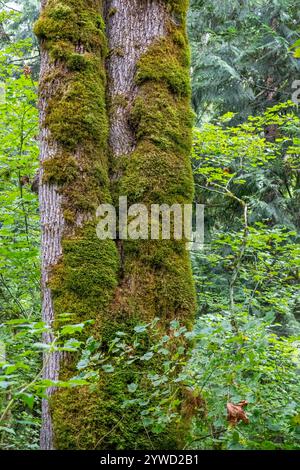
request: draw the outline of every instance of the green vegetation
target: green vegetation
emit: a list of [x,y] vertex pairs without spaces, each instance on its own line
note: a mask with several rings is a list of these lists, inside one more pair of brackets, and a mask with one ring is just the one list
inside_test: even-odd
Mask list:
[[193,103],[200,121],[209,118],[212,114],[216,117],[229,111],[237,113],[235,122],[242,122],[247,116],[263,112],[269,106],[289,100],[292,94],[292,83],[299,78],[300,66],[291,49],[292,45],[299,39],[299,29],[300,15],[297,0],[248,0],[241,2],[237,0],[213,0],[209,2],[202,0],[191,0],[190,5],[189,23],[193,63]]

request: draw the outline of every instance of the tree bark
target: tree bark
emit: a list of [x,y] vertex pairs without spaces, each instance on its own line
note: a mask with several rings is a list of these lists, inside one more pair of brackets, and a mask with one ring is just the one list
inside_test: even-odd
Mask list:
[[[46,124],[47,108],[48,101],[55,95],[56,88],[53,84],[41,92],[39,105],[40,113],[40,155],[41,169],[39,173],[39,194],[41,225],[42,235],[41,242],[42,254],[42,306],[43,320],[51,332],[44,334],[44,342],[51,345],[55,339],[52,331],[54,319],[54,309],[51,291],[48,285],[49,281],[49,274],[51,267],[57,263],[62,253],[62,246],[61,242],[64,228],[64,219],[62,207],[62,195],[58,193],[58,188],[57,184],[52,184],[48,181],[44,182],[43,175],[44,174],[43,163],[57,153],[57,143],[51,139],[48,128]],[[53,432],[48,399],[42,399],[42,408],[41,448],[49,450],[53,449]],[[59,374],[59,353],[54,353],[49,355],[45,353],[43,361],[44,367],[43,378],[53,380],[58,380]],[[55,64],[50,61],[48,51],[42,48],[41,53],[41,64],[40,83],[43,83],[55,68]],[[49,397],[54,393],[55,389],[51,388],[47,391]],[[42,8],[45,8],[46,0],[42,1]]]
[[[192,325],[195,307],[195,295],[189,256],[183,241],[99,241],[96,235],[96,209],[100,203],[118,202],[119,196],[128,196],[128,203],[160,204],[191,203],[193,199],[193,182],[190,161],[192,114],[190,108],[189,53],[186,31],[187,0],[107,0],[104,4],[99,0],[45,0],[35,30],[41,44],[42,62],[40,86],[41,158],[40,187],[40,201],[42,228],[42,264],[43,318],[48,325],[57,329],[66,320],[72,324],[92,319],[96,323],[82,336],[83,340],[91,335],[102,339],[104,349],[118,330],[130,332],[136,324],[159,317],[163,335],[170,320],[177,319],[187,325]],[[120,411],[128,384],[134,379],[136,371],[134,366],[129,370],[121,372],[113,380],[101,372],[97,389],[48,390],[49,400],[43,400],[43,423],[41,443],[43,449],[119,449],[176,448],[182,444],[182,429],[175,424],[165,435],[150,435],[141,422],[138,410]],[[75,374],[75,359],[53,355],[45,356],[45,379],[66,379]],[[48,343],[54,341],[50,332],[45,338]]]
[[128,118],[129,111],[138,93],[138,87],[135,82],[135,76],[138,60],[155,39],[163,37],[166,31],[166,19],[167,15],[164,1],[145,0],[143,3],[139,0],[107,0],[106,5],[107,26],[110,54],[107,64],[107,69],[109,77],[109,94],[111,102],[110,137],[110,145],[115,156],[127,154],[134,150],[136,143],[134,131],[130,125]]

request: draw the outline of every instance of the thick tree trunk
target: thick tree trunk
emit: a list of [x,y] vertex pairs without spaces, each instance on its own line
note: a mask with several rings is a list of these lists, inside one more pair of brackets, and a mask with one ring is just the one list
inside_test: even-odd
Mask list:
[[[55,94],[56,88],[53,84],[42,91],[40,98],[40,154],[41,170],[39,173],[39,191],[42,237],[41,241],[42,253],[42,292],[43,296],[42,303],[43,320],[48,327],[52,329],[54,318],[54,312],[53,301],[50,289],[48,285],[51,266],[56,265],[62,253],[62,246],[61,244],[64,226],[64,219],[62,207],[62,196],[59,194],[57,184],[52,184],[48,181],[44,182],[43,175],[44,174],[43,163],[56,154],[57,150],[57,143],[53,140],[49,134],[49,130],[46,124],[47,108],[47,103]],[[50,450],[53,449],[53,435],[51,418],[49,408],[49,403],[47,399],[43,399],[42,404],[42,415],[41,448]],[[57,380],[59,375],[59,356],[57,352],[52,354],[44,354],[44,379]],[[44,83],[49,75],[55,70],[55,64],[49,60],[49,54],[47,50],[42,49],[41,54],[41,65],[40,84]],[[54,340],[53,332],[44,334],[44,342],[50,345]],[[49,397],[54,393],[54,389],[52,388],[47,391]],[[46,1],[42,1],[42,8],[44,8]]]
[[[189,325],[193,321],[195,298],[189,257],[184,241],[99,241],[96,235],[96,208],[101,203],[117,202],[119,196],[127,196],[129,203],[159,204],[192,203],[193,185],[189,156],[191,145],[192,115],[190,109],[189,53],[185,27],[187,0],[106,0],[105,5],[99,0],[49,0],[43,2],[41,15],[35,27],[42,49],[42,66],[40,86],[41,142],[40,202],[42,223],[43,285],[43,315],[46,322],[57,329],[64,320],[64,314],[70,314],[69,322],[76,323],[92,319],[96,321],[93,330],[86,333],[102,338],[104,345],[112,339],[117,331],[131,331],[135,323],[160,317],[162,332],[169,321],[176,318]],[[42,449],[52,449],[175,448],[180,445],[181,431],[175,426],[165,436],[150,436],[140,421],[139,412],[120,410],[128,384],[136,377],[133,367],[111,378],[102,373],[97,389],[49,390],[49,401],[43,403]],[[45,358],[45,378],[64,379],[74,374],[73,360],[53,355]],[[105,11],[109,51],[104,32],[103,7]],[[108,100],[110,127],[107,119],[106,96]],[[49,343],[54,339],[50,334],[45,338]]]
[[[191,203],[193,199],[193,181],[190,162],[191,134],[193,118],[190,107],[189,50],[185,22],[188,2],[183,0],[107,0],[106,14],[110,52],[107,66],[109,81],[110,145],[112,152],[112,190],[116,205],[118,196],[127,196],[129,204],[142,203],[148,206],[152,204],[180,204]],[[122,274],[112,310],[116,313],[137,311],[145,320],[159,315],[163,321],[177,317],[189,320],[193,318],[194,306],[194,291],[189,258],[184,242],[128,242],[122,243]]]
[[[107,153],[108,129],[105,100],[106,86],[104,63],[107,50],[101,0],[69,1],[44,0],[40,17],[35,26],[35,31],[40,40],[42,58],[40,84],[41,162],[40,181],[40,206],[42,229],[42,265],[43,319],[51,328],[59,326],[63,320],[62,315],[69,314],[71,324],[97,317],[112,294],[117,281],[118,257],[114,241],[100,243],[96,236],[95,212],[100,203],[110,202]],[[59,406],[54,403],[63,394],[51,388],[48,392],[50,400],[43,400],[43,423],[41,437],[41,445],[44,450],[60,446],[60,442],[55,439],[55,418],[60,412]],[[52,380],[69,377],[68,362],[57,354],[45,355],[44,364],[44,377]],[[53,333],[44,336],[48,343],[53,342]]]

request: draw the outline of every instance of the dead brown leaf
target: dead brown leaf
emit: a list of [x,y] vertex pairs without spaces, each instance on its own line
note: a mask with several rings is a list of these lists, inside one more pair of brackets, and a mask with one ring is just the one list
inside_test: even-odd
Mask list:
[[248,405],[248,402],[245,400],[237,404],[229,403],[227,403],[227,419],[230,424],[230,425],[235,426],[237,425],[239,421],[243,421],[246,424],[250,423],[249,422],[247,415],[244,410],[244,407]]

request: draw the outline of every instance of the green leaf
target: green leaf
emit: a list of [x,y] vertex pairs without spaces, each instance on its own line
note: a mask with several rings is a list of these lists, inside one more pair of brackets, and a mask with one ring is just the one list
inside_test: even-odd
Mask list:
[[148,326],[146,325],[138,325],[140,326],[136,326],[134,329],[135,332],[138,333],[143,333],[148,330],[147,329]]
[[133,383],[132,383],[127,386],[128,390],[130,393],[134,393],[137,390],[138,386],[137,384]]
[[35,399],[34,395],[26,393],[23,393],[17,396],[32,410],[34,405]]
[[115,371],[114,367],[110,364],[105,364],[107,365],[103,365],[102,368],[104,372],[109,373],[113,373]]
[[67,336],[72,335],[76,333],[81,333],[85,327],[86,325],[86,323],[80,323],[82,324],[71,325],[67,325],[62,328],[60,332],[60,335],[63,336]]
[[152,352],[148,352],[141,357],[140,358],[141,361],[147,361],[151,360],[154,355],[154,353]]

